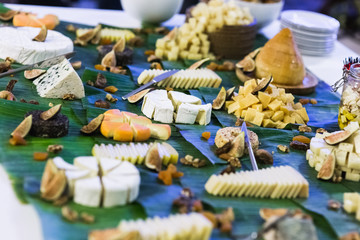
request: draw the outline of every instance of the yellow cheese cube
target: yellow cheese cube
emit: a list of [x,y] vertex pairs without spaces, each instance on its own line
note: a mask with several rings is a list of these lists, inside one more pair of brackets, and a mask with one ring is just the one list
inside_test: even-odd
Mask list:
[[277,124],[276,128],[280,129],[284,129],[286,127],[287,123],[286,123],[279,121],[275,123]]
[[285,89],[283,88],[278,88],[279,95],[285,95],[286,93],[285,94]]
[[225,109],[228,109],[229,105],[230,105],[235,102],[233,101],[229,100],[231,101],[226,101],[225,104]]
[[198,60],[202,59],[202,54],[192,53],[190,52],[188,55],[187,59]]
[[242,98],[243,100],[243,96],[239,95],[235,96],[234,97],[233,95],[232,100],[239,102]]
[[281,121],[282,121],[284,117],[284,112],[282,111],[276,111],[271,118],[271,120],[276,121],[274,122]]
[[257,85],[257,84],[255,79],[253,79],[246,81],[244,84],[244,94],[245,96],[249,94],[254,90]]
[[290,93],[286,93],[285,96],[286,94],[287,102],[289,102],[290,103],[294,101],[295,97]]
[[164,50],[159,48],[158,47],[155,51],[155,55],[158,57],[163,58]]
[[249,94],[244,97],[244,98],[239,101],[239,105],[241,109],[247,108],[248,107],[259,102],[259,99],[255,96],[253,94]]
[[262,106],[263,108],[262,104],[255,104],[251,106],[253,107],[252,108],[256,109],[257,111],[262,112]]
[[272,128],[277,126],[272,120],[268,119],[264,119],[262,123],[262,126],[268,128]]
[[303,107],[301,103],[299,102],[295,104],[294,105],[294,109],[297,110],[302,108]]
[[207,55],[209,52],[209,47],[205,46],[201,47],[200,51],[203,55]]
[[175,46],[176,46],[176,44],[174,40],[170,40],[172,41],[167,41],[166,44],[166,49],[170,49]]
[[181,38],[179,43],[179,47],[182,51],[183,50],[188,48],[188,44],[189,42],[188,38]]
[[191,39],[191,43],[194,45],[200,45],[200,41],[198,37],[194,37],[196,38]]
[[179,55],[181,59],[187,59],[187,58],[189,54],[189,52],[187,51],[182,50],[182,52],[181,50]]
[[305,107],[301,107],[303,108],[296,110],[296,114],[297,113],[301,116],[304,121],[304,122],[308,122],[309,120],[308,114],[307,113]]
[[168,52],[167,55],[168,60],[171,61],[176,61],[178,58],[178,54],[175,52]]
[[264,118],[264,114],[260,112],[257,111],[254,118],[251,122],[252,123],[256,125],[261,126],[262,122]]
[[241,111],[241,109],[237,109],[234,113],[234,115],[238,118],[242,117],[241,116],[242,109]]
[[264,110],[267,107],[271,100],[271,96],[268,94],[264,92],[260,92],[262,91],[258,92],[258,97],[263,106]]
[[274,99],[267,107],[271,110],[273,111],[277,111],[279,109],[282,104],[282,102],[276,99]]
[[243,118],[244,120],[247,110],[242,110],[241,114],[241,118]]
[[229,114],[234,112],[238,109],[240,108],[239,103],[237,102],[233,102],[235,103],[230,104],[228,108],[228,112]]
[[189,50],[190,53],[194,53],[195,54],[199,53],[200,47],[196,45],[191,45],[190,49]]
[[285,124],[286,123],[290,123],[295,124],[295,117],[292,117],[288,115],[285,115],[283,120]]
[[257,111],[255,110],[256,109],[248,108],[246,112],[244,120],[248,122],[252,122],[254,119]]
[[263,110],[264,118],[267,119],[268,119],[272,117],[274,113],[274,111],[268,110],[264,111]]
[[240,95],[244,95],[244,88],[245,87],[241,86],[239,88],[238,94]]
[[163,39],[158,39],[156,42],[156,48],[165,49],[166,47],[166,41]]
[[302,118],[298,113],[294,112],[289,116],[296,118],[295,119],[295,123],[301,124],[305,124],[305,123]]

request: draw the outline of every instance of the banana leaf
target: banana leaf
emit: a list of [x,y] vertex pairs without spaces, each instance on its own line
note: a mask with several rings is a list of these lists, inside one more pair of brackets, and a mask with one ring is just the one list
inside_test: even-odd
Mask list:
[[[141,115],[141,102],[133,105],[121,100],[121,96],[136,88],[136,79],[143,70],[149,68],[150,64],[146,61],[145,50],[153,49],[157,38],[163,36],[157,34],[141,35],[145,40],[145,46],[134,49],[134,64],[127,67],[131,70],[125,75],[121,75],[95,70],[94,65],[100,63],[95,45],[90,44],[85,47],[75,46],[76,55],[73,60],[82,60],[83,66],[78,72],[84,83],[86,96],[83,100],[67,101],[59,99],[46,99],[38,97],[34,85],[21,74],[2,79],[0,83],[0,90],[5,88],[10,78],[19,80],[14,89],[14,94],[19,99],[39,101],[39,105],[7,101],[0,98],[0,124],[3,126],[0,131],[0,162],[11,177],[15,191],[22,201],[35,206],[42,221],[44,239],[86,239],[88,232],[92,229],[100,229],[116,227],[120,220],[142,218],[154,216],[166,216],[176,211],[172,207],[172,201],[180,194],[182,187],[189,187],[208,208],[218,213],[231,206],[234,210],[236,217],[232,234],[245,236],[259,229],[263,222],[259,215],[259,209],[264,207],[281,208],[300,208],[311,215],[316,226],[319,239],[334,239],[343,234],[360,227],[355,218],[341,211],[331,211],[326,208],[327,200],[332,199],[342,200],[343,192],[360,191],[358,183],[344,181],[338,184],[316,180],[316,171],[308,166],[303,152],[293,150],[286,154],[277,151],[276,146],[280,144],[288,144],[293,136],[300,134],[296,131],[258,128],[251,129],[258,134],[263,148],[274,152],[274,165],[290,165],[302,173],[310,184],[310,199],[275,200],[248,198],[227,198],[211,196],[204,190],[204,184],[211,175],[219,173],[227,164],[214,154],[214,138],[219,127],[235,125],[235,117],[223,111],[215,111],[210,126],[195,126],[172,124],[172,135],[168,142],[179,152],[179,156],[183,157],[188,154],[198,158],[207,160],[207,165],[199,169],[180,164],[176,165],[180,171],[184,172],[184,177],[175,180],[173,185],[165,186],[157,178],[157,174],[139,165],[141,176],[140,196],[135,203],[122,207],[107,209],[99,208],[95,209],[78,205],[70,201],[69,206],[78,211],[93,214],[97,220],[94,224],[70,223],[61,217],[60,208],[42,200],[39,195],[39,184],[45,163],[32,160],[34,151],[45,151],[49,144],[64,144],[64,149],[59,155],[69,162],[75,157],[82,155],[91,155],[91,148],[96,143],[115,143],[115,141],[107,139],[99,133],[89,136],[81,135],[79,128],[107,109],[94,107],[94,102],[99,99],[105,99],[106,91],[86,85],[87,80],[95,80],[98,71],[106,76],[109,85],[114,85],[120,90],[112,95],[120,100],[111,104],[111,108],[118,108],[123,111],[130,111]],[[11,146],[8,142],[10,133],[22,120],[26,112],[37,109],[45,110],[49,108],[49,103],[63,103],[62,113],[70,119],[70,130],[67,136],[57,139],[46,139],[27,136],[27,146]],[[329,87],[321,81],[312,98],[318,99],[318,105],[306,105],[309,114],[311,126],[331,128],[336,128],[337,114],[339,96],[323,90]],[[210,103],[215,98],[219,89],[200,88],[188,92]],[[223,79],[223,86],[230,87],[241,84],[232,72],[217,72]],[[194,61],[163,61],[164,69],[179,68],[188,68]],[[62,22],[56,29],[74,40],[76,34],[66,31],[67,22]],[[214,230],[212,239],[229,239],[230,235]],[[258,34],[254,48],[263,45],[266,40],[264,36]],[[242,169],[252,169],[248,157],[243,157],[242,162]],[[211,138],[207,141],[201,138],[202,131],[211,131]],[[0,3],[0,12],[7,11]],[[77,27],[89,27],[84,25],[73,24]],[[304,134],[310,137],[314,134]],[[261,168],[269,166],[260,165]]]

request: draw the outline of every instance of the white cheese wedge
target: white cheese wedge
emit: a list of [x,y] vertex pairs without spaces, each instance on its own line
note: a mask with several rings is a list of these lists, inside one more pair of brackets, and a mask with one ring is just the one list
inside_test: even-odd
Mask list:
[[71,39],[56,31],[48,30],[46,40],[43,42],[38,42],[32,40],[35,36],[39,34],[40,29],[31,27],[2,27],[0,37],[0,58],[4,59],[8,57],[15,59],[18,63],[25,64],[31,64],[53,57],[63,54],[68,53],[73,51],[73,43]]
[[203,105],[199,105],[195,106],[197,107],[199,111],[196,119],[196,123],[200,124],[201,125],[208,125],[210,123],[211,119],[212,108],[212,104],[208,103],[208,104]]
[[196,105],[186,103],[182,103],[178,108],[178,109],[175,120],[176,123],[190,124],[194,124],[196,119],[199,112],[199,111],[196,107]]
[[[136,200],[138,196],[139,192],[140,182],[140,175],[138,174],[137,175],[133,175],[113,176],[107,176],[108,178],[113,180],[114,181],[119,185],[125,185],[127,188],[128,190],[126,203],[130,203]],[[119,203],[115,203],[113,206],[119,205]]]
[[156,105],[153,118],[156,121],[164,123],[173,123],[174,107],[169,99],[168,101],[160,101],[162,102],[156,101]]
[[57,156],[58,157],[53,158],[53,161],[57,168],[64,170],[75,171],[79,170],[79,168],[67,162],[62,158]]
[[85,169],[83,170],[77,169],[79,170],[69,170],[65,171],[65,173],[67,180],[69,188],[69,196],[73,196],[74,195],[74,191],[75,183],[77,180],[86,178],[91,177],[91,173],[90,171]]
[[91,176],[98,176],[99,174],[98,160],[94,157],[88,156],[82,156],[80,157],[76,157],[74,160],[74,165],[81,169],[85,169],[90,171],[91,172]]
[[176,110],[177,110],[179,106],[183,103],[193,104],[195,105],[199,105],[202,103],[200,99],[198,97],[186,94],[181,92],[175,91],[169,91],[168,94],[169,99],[171,100]]
[[99,207],[100,205],[102,193],[102,186],[101,182],[100,177],[96,176],[91,178],[80,179],[75,182],[74,193],[74,202],[83,205],[91,207]]
[[121,163],[120,161],[113,158],[99,158],[98,160],[100,168],[101,175],[103,176],[107,174],[113,170],[114,169],[118,167]]
[[52,66],[48,69],[46,73],[42,75],[33,81],[33,84],[36,86],[37,92],[41,97],[48,98],[62,98],[66,94],[72,94],[79,99],[85,97],[84,87],[82,81],[67,59],[65,59],[60,63]]
[[155,90],[145,95],[142,106],[142,111],[147,117],[163,123],[172,123],[173,121],[173,116],[174,108],[171,101],[168,99],[167,92],[166,90]]
[[120,206],[128,203],[129,195],[129,190],[127,185],[122,182],[120,182],[106,176],[102,178],[102,183],[104,188],[103,199],[103,206],[106,207]]
[[137,168],[132,164],[124,161],[125,162],[119,162],[120,164],[115,168],[109,172],[108,171],[107,176],[114,177],[118,176],[135,175],[139,175],[139,172]]

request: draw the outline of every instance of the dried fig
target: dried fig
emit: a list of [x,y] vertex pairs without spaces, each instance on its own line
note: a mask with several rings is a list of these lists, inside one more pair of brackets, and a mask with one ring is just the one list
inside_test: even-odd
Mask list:
[[225,103],[227,94],[225,89],[223,86],[215,99],[214,99],[212,104],[212,108],[217,110],[222,108],[222,107],[224,104]]
[[30,115],[24,119],[11,134],[11,136],[18,135],[22,137],[22,138],[26,137],[26,136],[29,132],[31,128],[32,124],[32,115]]
[[149,149],[146,154],[145,163],[146,167],[150,168],[148,169],[153,169],[159,172],[161,169],[162,164],[162,160],[160,157],[158,149],[158,144],[156,143],[154,143]]
[[40,30],[39,34],[32,39],[34,41],[41,42],[45,42],[47,35],[47,29],[45,25],[42,25]]
[[104,114],[101,114],[95,118],[91,121],[90,121],[88,125],[82,127],[80,131],[86,134],[90,134],[96,131],[100,126],[103,120],[104,116]]
[[322,180],[327,180],[331,179],[334,173],[335,167],[335,161],[336,163],[335,157],[333,153],[330,153],[327,158],[320,169],[320,170],[318,173],[317,178],[324,179]]
[[32,80],[40,76],[46,72],[46,70],[40,69],[30,69],[32,70],[28,70],[24,71],[24,77],[27,79]]
[[95,87],[98,88],[102,89],[105,88],[106,84],[107,84],[107,80],[105,76],[103,74],[99,73],[98,72],[96,80],[94,84]]
[[243,60],[239,61],[236,65],[236,67],[241,69],[246,72],[251,72],[255,70],[255,61],[250,56],[246,56]]
[[135,94],[129,97],[128,100],[131,103],[135,103],[142,99],[151,89],[152,91],[152,88],[147,88],[149,89],[146,89]]
[[48,110],[43,112],[40,114],[40,118],[45,121],[50,119],[57,115],[61,110],[61,106],[63,105],[59,104],[57,105],[56,105]]

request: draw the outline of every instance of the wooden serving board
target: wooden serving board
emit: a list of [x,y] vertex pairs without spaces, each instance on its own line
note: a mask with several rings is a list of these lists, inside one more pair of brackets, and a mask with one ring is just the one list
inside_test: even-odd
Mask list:
[[312,73],[308,72],[307,72],[302,84],[293,86],[287,85],[283,85],[281,84],[271,83],[278,87],[284,88],[287,93],[290,93],[298,95],[306,95],[310,94],[314,92],[316,87],[318,84],[318,80]]

